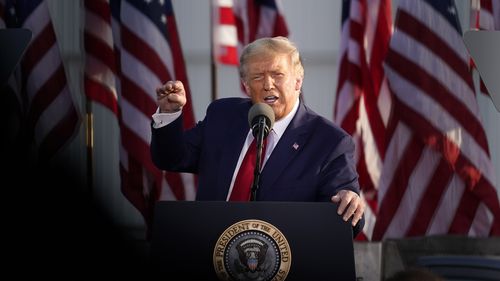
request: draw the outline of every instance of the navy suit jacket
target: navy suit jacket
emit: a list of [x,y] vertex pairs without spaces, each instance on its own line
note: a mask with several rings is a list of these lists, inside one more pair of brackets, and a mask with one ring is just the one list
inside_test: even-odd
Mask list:
[[[358,175],[355,168],[353,139],[346,132],[331,122],[315,113],[301,102],[297,112],[272,152],[261,173],[257,201],[331,201],[331,197],[342,189],[349,189],[359,194]],[[158,129],[152,129],[151,150],[152,160],[160,169],[181,172],[189,172],[198,174],[198,186],[196,200],[226,200],[234,170],[249,130],[248,119],[248,112],[252,104],[249,98],[226,98],[214,101],[208,108],[204,120],[197,123],[195,127],[184,132],[182,126],[182,118],[178,118],[170,124]],[[355,226],[354,234],[358,234],[364,224],[364,218]]]

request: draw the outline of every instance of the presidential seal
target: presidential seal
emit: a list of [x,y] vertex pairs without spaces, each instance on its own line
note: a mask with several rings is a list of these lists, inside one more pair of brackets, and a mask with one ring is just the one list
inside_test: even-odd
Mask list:
[[226,280],[241,281],[245,280],[266,281],[278,281],[285,280],[290,269],[292,256],[290,247],[284,235],[275,227],[271,224],[264,221],[251,219],[238,222],[232,225],[223,232],[218,239],[214,248],[213,259],[215,271],[220,280]]

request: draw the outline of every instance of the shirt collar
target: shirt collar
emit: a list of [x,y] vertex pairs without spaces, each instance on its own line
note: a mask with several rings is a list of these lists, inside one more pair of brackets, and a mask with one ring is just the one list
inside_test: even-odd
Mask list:
[[277,135],[278,139],[281,138],[281,137],[295,115],[298,109],[299,105],[299,98],[297,98],[297,99],[294,106],[290,112],[283,118],[278,121],[275,122],[272,130],[273,130],[276,135]]

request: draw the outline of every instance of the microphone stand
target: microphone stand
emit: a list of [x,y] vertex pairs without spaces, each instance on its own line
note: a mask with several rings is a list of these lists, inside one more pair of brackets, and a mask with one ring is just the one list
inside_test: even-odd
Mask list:
[[256,201],[257,191],[259,187],[260,176],[261,172],[261,167],[262,149],[265,132],[266,125],[266,121],[264,117],[261,117],[256,125],[258,126],[257,130],[256,143],[257,152],[256,157],[256,162],[254,170],[254,177],[253,182],[251,188],[251,194],[250,201]]

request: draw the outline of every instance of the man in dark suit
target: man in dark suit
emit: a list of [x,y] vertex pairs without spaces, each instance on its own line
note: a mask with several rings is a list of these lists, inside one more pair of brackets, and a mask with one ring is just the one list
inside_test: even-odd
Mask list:
[[[254,138],[248,125],[247,116],[252,104],[263,103],[270,105],[275,116],[276,121],[267,139],[267,147],[263,156],[263,165],[256,201],[331,201],[339,204],[338,213],[346,221],[351,220],[356,235],[364,225],[363,213],[366,206],[359,195],[358,175],[355,169],[354,156],[354,142],[348,134],[336,125],[315,113],[305,105],[300,96],[304,73],[299,53],[294,44],[284,37],[258,39],[244,48],[240,58],[239,73],[246,91],[250,98],[229,98],[216,100],[209,105],[205,118],[193,128],[184,132],[182,128],[182,107],[187,103],[183,84],[179,81],[169,81],[157,89],[158,111],[153,115],[151,149],[151,155],[154,163],[162,170],[189,172],[198,174],[197,200],[233,200],[233,196],[237,191],[235,185],[238,172],[247,150]],[[248,201],[249,194],[243,198]]]

